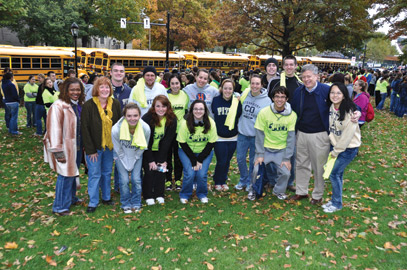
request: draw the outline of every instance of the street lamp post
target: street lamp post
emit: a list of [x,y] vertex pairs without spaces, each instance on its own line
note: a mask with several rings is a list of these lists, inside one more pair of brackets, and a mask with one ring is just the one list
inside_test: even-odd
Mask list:
[[71,26],[71,33],[74,39],[75,55],[75,61],[74,61],[76,77],[78,77],[77,53],[77,41],[79,30],[79,29],[78,25],[74,22]]

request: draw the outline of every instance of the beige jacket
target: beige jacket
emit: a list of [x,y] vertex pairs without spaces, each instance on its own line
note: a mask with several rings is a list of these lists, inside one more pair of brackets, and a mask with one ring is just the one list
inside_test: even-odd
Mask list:
[[[53,103],[48,112],[47,117],[47,131],[43,138],[44,148],[44,161],[49,163],[51,168],[59,174],[68,177],[73,177],[79,175],[78,169],[76,164],[77,146],[76,144],[77,120],[75,113],[71,105],[66,103],[60,99],[59,99]],[[56,152],[63,152],[66,159],[66,163],[58,162],[52,153]]]
[[361,135],[358,123],[351,122],[351,114],[346,114],[345,118],[342,122],[338,120],[339,116],[339,112],[334,109],[332,104],[330,108],[329,123],[329,135],[330,141],[333,146],[333,151],[331,151],[331,154],[336,157],[347,148],[353,148],[361,146]]

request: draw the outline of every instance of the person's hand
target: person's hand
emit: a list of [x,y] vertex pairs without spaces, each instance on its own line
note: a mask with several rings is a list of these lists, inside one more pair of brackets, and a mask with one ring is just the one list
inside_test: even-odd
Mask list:
[[356,123],[358,123],[358,121],[361,116],[361,112],[360,111],[356,111],[352,114],[351,118],[351,122]]
[[283,166],[287,166],[286,167],[290,172],[291,168],[291,164],[290,161],[283,161],[280,166],[281,169]]
[[97,162],[98,158],[98,153],[93,154],[89,155],[89,158],[91,162]]
[[149,164],[149,168],[150,172],[152,170],[157,170],[157,164],[153,161],[154,162],[150,162]]
[[255,166],[259,164],[260,165],[264,162],[264,158],[262,157],[258,157],[255,162],[254,165]]
[[202,163],[198,162],[197,163],[194,167],[193,166],[194,171],[200,171],[198,170],[202,169]]
[[162,162],[164,163],[160,163],[161,167],[165,170],[167,169],[167,162]]

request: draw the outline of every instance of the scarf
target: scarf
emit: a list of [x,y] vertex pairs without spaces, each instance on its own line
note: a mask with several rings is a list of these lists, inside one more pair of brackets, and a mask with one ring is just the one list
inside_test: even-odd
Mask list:
[[241,94],[240,101],[243,105],[244,100],[247,98],[247,97],[251,90],[249,89],[251,88],[248,88]]
[[[286,75],[285,71],[283,71],[280,76],[280,86],[282,86],[286,87]],[[294,75],[301,84],[302,82],[297,74],[294,73]]]
[[[147,148],[147,144],[144,133],[142,125],[139,120],[138,122],[133,135],[133,139],[131,145],[134,146],[138,147],[141,149],[145,149]],[[120,130],[120,140],[124,140],[129,141],[131,140],[130,130],[129,129],[129,125],[126,119],[124,118],[121,125]]]
[[112,124],[112,118],[113,114],[112,109],[113,100],[110,96],[107,100],[107,104],[106,108],[107,114],[105,112],[102,107],[98,97],[92,97],[93,101],[97,106],[101,120],[102,120],[102,143],[101,145],[104,150],[106,147],[110,150],[114,149],[113,148],[113,144],[111,136]]
[[325,179],[329,179],[334,166],[335,162],[337,158],[338,157],[332,157],[330,153],[329,155],[326,164],[323,166],[324,170],[323,178]]
[[235,123],[237,113],[238,105],[239,102],[237,98],[233,96],[232,97],[232,103],[225,121],[224,125],[229,127],[229,130],[233,130]]
[[145,82],[144,78],[140,78],[137,83],[135,87],[132,89],[134,89],[132,97],[132,99],[136,100],[140,105],[142,108],[146,108],[147,106],[147,101],[145,93]]

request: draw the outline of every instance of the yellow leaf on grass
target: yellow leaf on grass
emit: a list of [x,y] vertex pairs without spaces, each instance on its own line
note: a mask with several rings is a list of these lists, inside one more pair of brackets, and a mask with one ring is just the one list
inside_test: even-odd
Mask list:
[[6,242],[5,247],[4,245],[5,249],[16,249],[18,248],[18,244],[15,242]]
[[55,230],[53,232],[54,237],[55,236],[59,236],[60,234],[61,233]]
[[208,270],[214,270],[214,266],[212,264],[208,263],[206,263],[207,267]]
[[397,233],[398,236],[405,237],[406,239],[407,235],[407,232],[403,232],[405,231]]
[[74,257],[70,258],[67,262],[67,266],[71,266],[69,265],[73,264]]
[[53,259],[52,261],[52,256],[50,256],[46,255],[46,262],[52,266],[57,266],[57,264]]

